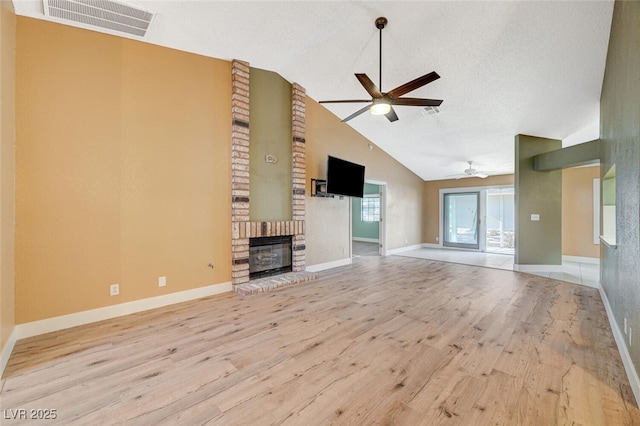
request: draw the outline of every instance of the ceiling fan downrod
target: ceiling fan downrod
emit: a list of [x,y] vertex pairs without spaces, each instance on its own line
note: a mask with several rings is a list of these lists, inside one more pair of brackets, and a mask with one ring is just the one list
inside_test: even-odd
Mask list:
[[389,21],[384,17],[380,17],[375,20],[375,25],[379,30],[379,86],[379,90],[382,91],[382,31],[385,27]]

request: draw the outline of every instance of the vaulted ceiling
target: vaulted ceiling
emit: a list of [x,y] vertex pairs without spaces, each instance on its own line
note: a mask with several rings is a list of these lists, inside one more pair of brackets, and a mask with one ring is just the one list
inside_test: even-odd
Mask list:
[[[391,123],[384,117],[365,113],[347,123],[426,181],[441,179],[462,172],[473,159],[475,168],[497,174],[512,173],[514,169],[514,136],[519,133],[564,140],[566,146],[599,137],[599,100],[604,73],[613,5],[613,1],[321,1],[132,1],[126,3],[153,11],[156,15],[145,37],[129,37],[147,42],[226,60],[239,59],[247,61],[254,67],[275,71],[288,80],[302,85],[314,100],[369,98],[353,73],[365,73],[378,85],[379,33],[373,22],[382,15],[390,21],[383,33],[382,91],[386,91],[431,71],[437,71],[441,78],[405,96],[444,99],[439,113],[431,114],[419,107],[395,107],[400,120]],[[59,22],[67,22],[44,16],[42,0],[13,0],[17,14]],[[365,105],[359,104],[324,104],[339,117],[343,118]],[[106,33],[121,34],[95,28]]]

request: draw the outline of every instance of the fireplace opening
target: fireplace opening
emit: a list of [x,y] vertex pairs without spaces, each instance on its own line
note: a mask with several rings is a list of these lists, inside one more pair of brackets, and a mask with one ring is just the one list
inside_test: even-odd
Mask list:
[[250,279],[276,275],[292,271],[292,240],[291,236],[279,236],[273,237],[250,238],[250,242],[249,265]]

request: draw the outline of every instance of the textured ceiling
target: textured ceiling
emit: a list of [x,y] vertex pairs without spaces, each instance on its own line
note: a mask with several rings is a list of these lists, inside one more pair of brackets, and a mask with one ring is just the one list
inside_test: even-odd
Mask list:
[[[366,73],[378,85],[378,32],[373,23],[378,16],[385,16],[390,21],[383,33],[382,90],[386,91],[431,71],[437,71],[442,78],[405,96],[444,99],[438,114],[426,114],[420,107],[395,107],[400,120],[390,123],[386,118],[365,113],[347,123],[425,180],[442,179],[468,168],[466,161],[473,160],[475,168],[499,174],[512,173],[514,169],[514,136],[519,133],[564,140],[566,146],[599,137],[599,101],[604,72],[613,5],[613,1],[503,1],[499,2],[375,1],[175,1],[131,1],[127,2],[158,13],[143,41],[227,60],[238,59],[248,61],[252,66],[277,72],[289,81],[300,83],[314,100],[368,98],[353,74],[357,72]],[[45,19],[41,0],[13,0],[17,14]],[[360,108],[361,104],[324,105],[342,119]]]

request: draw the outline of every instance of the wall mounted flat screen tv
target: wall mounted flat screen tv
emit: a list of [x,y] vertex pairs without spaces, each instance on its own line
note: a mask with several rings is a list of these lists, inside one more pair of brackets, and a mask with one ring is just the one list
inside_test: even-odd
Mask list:
[[328,156],[327,169],[327,181],[326,192],[330,194],[339,195],[362,198],[364,189],[364,184],[365,166],[357,164],[341,159],[332,156]]

